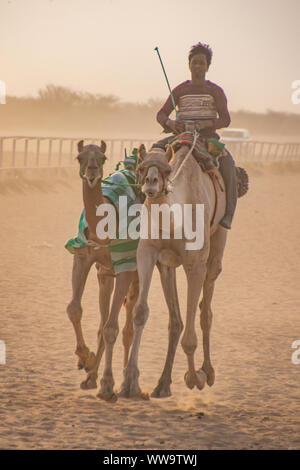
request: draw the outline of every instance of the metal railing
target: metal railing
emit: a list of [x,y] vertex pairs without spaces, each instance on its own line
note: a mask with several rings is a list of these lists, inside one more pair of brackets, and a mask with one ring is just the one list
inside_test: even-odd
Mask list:
[[[73,167],[77,165],[75,158],[78,154],[77,149],[77,144],[80,138],[60,137],[7,136],[4,136],[0,138],[0,169],[55,168],[64,168]],[[125,139],[104,139],[107,145],[107,154],[110,163],[114,164],[124,157],[126,147],[128,155],[134,147],[138,147],[142,143],[150,146],[155,140],[147,140],[123,138]],[[95,144],[100,145],[100,140],[88,137],[84,139],[85,145],[90,144]]]
[[231,141],[226,141],[226,148],[230,151],[237,162],[260,162],[264,163],[273,162],[277,162],[300,161],[300,142],[282,142],[278,143],[274,142],[258,141],[247,141],[243,142]]
[[[61,168],[73,167],[77,165],[75,158],[77,154],[77,143],[81,138],[63,137],[9,136],[4,136],[0,138],[0,169]],[[245,142],[227,141],[226,146],[233,156],[236,162],[280,162],[300,160],[300,143],[291,142],[281,143],[253,141]],[[111,165],[124,158],[124,150],[127,149],[128,154],[136,147],[143,143],[148,147],[156,140],[144,139],[125,139],[104,139],[107,145],[107,154]],[[85,144],[100,144],[99,139],[89,138],[84,138]]]

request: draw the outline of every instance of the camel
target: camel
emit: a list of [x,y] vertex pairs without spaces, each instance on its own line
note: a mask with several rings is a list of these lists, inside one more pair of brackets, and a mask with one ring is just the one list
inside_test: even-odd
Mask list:
[[[96,230],[97,224],[102,217],[96,216],[96,207],[103,203],[112,204],[112,202],[102,194],[101,182],[103,177],[103,166],[106,159],[105,153],[106,149],[105,141],[101,141],[101,146],[93,145],[85,145],[82,140],[78,144],[78,159],[80,167],[80,175],[82,179],[83,197],[86,220],[88,224],[85,234],[89,245],[75,249],[72,274],[72,288],[73,294],[71,302],[67,305],[67,313],[74,327],[77,343],[75,354],[79,356],[78,369],[84,369],[88,374],[86,380],[81,383],[81,389],[88,389],[97,388],[98,368],[106,345],[109,353],[112,340],[109,324],[106,325],[109,313],[113,316],[118,316],[125,297],[126,321],[123,331],[124,359],[124,366],[126,365],[133,336],[133,328],[132,311],[138,295],[138,279],[136,271],[124,272],[114,275],[109,248],[109,238],[101,240],[97,237]],[[101,320],[98,332],[98,346],[96,355],[90,351],[84,340],[81,324],[82,312],[81,301],[87,277],[92,264],[96,264],[99,287],[99,303]],[[112,402],[116,399],[115,393],[106,393],[105,382],[112,383],[111,367],[105,367],[102,390],[99,397]],[[114,286],[114,277],[116,278],[115,288],[110,311],[110,301]]]
[[[227,237],[227,230],[218,224],[225,212],[225,194],[223,181],[220,173],[215,169],[219,184],[214,185],[208,173],[203,171],[191,154],[188,145],[183,145],[175,153],[171,146],[165,151],[156,147],[147,153],[143,144],[139,149],[140,164],[138,170],[142,183],[142,190],[146,197],[145,204],[148,210],[149,238],[141,238],[137,252],[137,261],[140,289],[138,299],[133,310],[134,324],[134,338],[128,362],[124,372],[124,379],[119,395],[127,398],[144,396],[139,386],[138,354],[142,333],[149,314],[147,300],[154,268],[157,264],[159,271],[164,294],[169,311],[169,338],[167,355],[163,372],[151,396],[157,398],[167,397],[171,395],[171,378],[176,349],[183,329],[176,284],[176,267],[183,266],[187,279],[187,306],[185,326],[181,344],[187,358],[188,369],[184,377],[186,385],[189,389],[197,388],[201,391],[206,383],[210,386],[214,385],[215,375],[210,356],[210,331],[212,323],[212,313],[211,304],[215,282],[222,269],[222,259]],[[179,203],[182,208],[184,204],[204,204],[204,242],[200,250],[186,250],[186,238],[178,239],[172,238],[172,226],[174,234],[174,217],[171,221],[171,237],[164,240],[160,232],[160,239],[150,239],[151,208],[156,204],[165,204]],[[195,318],[202,287],[203,295],[200,305],[200,321],[203,337],[204,362],[201,368],[196,370],[194,355],[197,347],[197,338],[195,330]],[[167,191],[169,177],[172,185],[171,191]],[[193,228],[195,225],[195,212],[193,218]]]

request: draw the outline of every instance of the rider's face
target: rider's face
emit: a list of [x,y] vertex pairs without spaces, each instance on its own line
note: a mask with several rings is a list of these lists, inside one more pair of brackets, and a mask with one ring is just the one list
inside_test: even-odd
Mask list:
[[208,69],[207,59],[205,54],[200,53],[195,55],[194,55],[191,60],[189,66],[191,72],[192,78],[196,79],[203,78],[204,78],[206,73]]

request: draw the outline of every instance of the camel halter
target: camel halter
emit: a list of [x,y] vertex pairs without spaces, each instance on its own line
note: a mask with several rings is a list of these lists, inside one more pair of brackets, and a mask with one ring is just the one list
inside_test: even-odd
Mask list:
[[[167,185],[168,181],[169,181],[166,173],[159,169],[154,165],[153,166],[154,168],[155,166],[158,170],[163,180],[163,186],[161,190],[161,191],[158,192],[154,199],[156,200],[161,198],[164,195],[168,193]],[[137,186],[142,187],[144,184],[145,179],[147,175],[145,175],[140,185],[139,183]],[[149,170],[152,166],[147,169]]]
[[[160,198],[164,195],[168,193],[168,188],[167,188],[169,180],[168,177],[168,173],[167,173],[160,167],[153,162],[153,164],[149,165],[143,177],[141,177],[141,171],[138,167],[137,171],[139,178],[141,182],[138,186],[140,186],[141,189],[144,184],[145,184],[145,180],[147,176],[149,169],[153,167],[157,168],[158,171],[162,178],[163,182],[163,186],[161,190],[157,194],[154,199],[156,199],[156,200]],[[171,147],[172,151],[172,159],[174,155],[174,153],[173,146],[169,145]],[[163,149],[161,149],[162,151],[163,153]]]
[[194,138],[193,143],[189,151],[185,157],[181,164],[177,170],[173,178],[172,178],[168,180],[171,185],[172,185],[174,181],[178,176],[186,162],[192,153],[195,147],[197,139],[200,134],[196,131],[198,130],[194,130]]
[[[163,178],[164,184],[162,190],[158,193],[157,197],[161,197],[163,194],[167,194],[168,190],[168,184],[173,185],[174,180],[176,179],[182,169],[182,168],[192,153],[195,147],[197,139],[200,134],[195,129],[194,132],[194,138],[193,143],[189,151],[185,157],[183,161],[177,170],[173,178],[167,178],[167,175],[165,174],[160,170],[159,171]],[[143,185],[144,181],[145,178],[143,178],[141,186]]]

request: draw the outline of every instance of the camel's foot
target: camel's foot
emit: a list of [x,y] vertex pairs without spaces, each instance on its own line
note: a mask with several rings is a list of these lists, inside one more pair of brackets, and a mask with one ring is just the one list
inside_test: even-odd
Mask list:
[[184,379],[188,388],[192,389],[196,386],[201,391],[204,387],[207,379],[206,374],[202,369],[198,369],[200,370],[194,372],[188,371],[186,373],[184,377]]
[[123,386],[119,392],[118,391],[118,396],[122,398],[128,398],[138,400],[142,400],[146,401],[150,400],[149,393],[130,389],[124,389]]
[[139,396],[143,393],[142,392],[139,386],[137,380],[135,383],[128,380],[125,380],[121,386],[121,388],[118,394],[119,397],[127,398],[131,398]]
[[115,402],[119,399],[118,398],[117,394],[115,393],[113,389],[114,383],[113,377],[111,376],[109,377],[103,377],[100,382],[101,387],[99,392],[97,395],[97,397],[105,401],[110,402]]
[[94,367],[96,362],[96,357],[94,353],[92,352],[87,348],[83,349],[85,350],[76,350],[75,352],[79,357],[78,364],[78,368],[79,370],[83,369],[87,372],[91,371]]
[[170,384],[164,384],[163,382],[159,382],[158,384],[151,394],[151,397],[156,398],[164,398],[169,397],[172,395],[171,391]]
[[118,399],[118,395],[113,391],[110,393],[105,393],[100,390],[97,395],[98,398],[108,402],[115,403]]
[[130,371],[125,371],[125,379],[118,394],[120,397],[127,398],[135,398],[145,400],[149,400],[149,394],[142,392],[139,386],[138,380],[139,372],[137,368],[133,368],[135,369],[130,369]]
[[203,364],[202,368],[201,368],[204,373],[205,373],[207,377],[206,381],[207,383],[210,387],[214,384],[215,380],[215,373],[213,367],[210,365],[207,366]]
[[80,388],[84,390],[93,389],[97,388],[97,381],[96,383],[97,378],[97,374],[93,373],[89,373],[86,379],[86,380],[81,383]]

